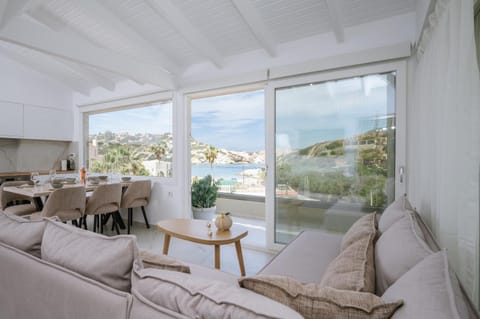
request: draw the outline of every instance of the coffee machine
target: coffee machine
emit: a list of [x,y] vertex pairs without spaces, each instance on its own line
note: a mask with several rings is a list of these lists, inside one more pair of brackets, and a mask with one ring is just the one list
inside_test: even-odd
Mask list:
[[67,170],[75,170],[75,157],[76,157],[75,153],[70,153],[67,160]]

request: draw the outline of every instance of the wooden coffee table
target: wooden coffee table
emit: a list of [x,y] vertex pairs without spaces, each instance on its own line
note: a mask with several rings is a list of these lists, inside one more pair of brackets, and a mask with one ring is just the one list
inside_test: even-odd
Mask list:
[[[171,236],[193,242],[208,245],[214,245],[215,249],[215,268],[220,270],[220,246],[234,243],[240,268],[241,275],[245,277],[245,269],[240,240],[248,235],[248,231],[234,225],[227,231],[218,231],[213,222],[210,230],[207,226],[208,221],[203,220],[185,219],[170,219],[161,221],[157,224],[158,228],[165,234],[163,252],[166,256],[168,253]],[[212,234],[210,237],[207,231],[212,230]]]

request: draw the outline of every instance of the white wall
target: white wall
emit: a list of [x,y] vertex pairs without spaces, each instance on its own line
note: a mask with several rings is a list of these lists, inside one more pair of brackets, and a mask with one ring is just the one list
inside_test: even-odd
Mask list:
[[66,87],[46,76],[29,68],[15,62],[0,53],[0,101],[14,102],[15,103],[63,109],[72,109],[73,103],[73,92]]
[[[20,64],[0,54],[0,101],[16,104],[20,107],[24,105],[45,107],[64,110],[73,111],[73,92],[58,82],[42,74]],[[0,171],[13,171],[46,170],[53,168],[60,169],[60,160],[67,158],[68,153],[77,152],[77,144],[60,141],[50,141],[2,139],[0,143]],[[56,124],[37,121],[32,124],[35,131]],[[70,125],[72,132],[75,128]]]

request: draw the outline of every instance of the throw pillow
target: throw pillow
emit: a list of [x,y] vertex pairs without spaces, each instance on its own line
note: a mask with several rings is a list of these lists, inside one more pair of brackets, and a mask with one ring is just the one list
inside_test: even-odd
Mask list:
[[37,257],[40,257],[40,249],[45,226],[45,220],[32,221],[18,216],[7,214],[0,210],[0,241],[11,246],[31,254]]
[[388,228],[378,239],[375,246],[375,263],[376,269],[377,295],[381,295],[387,288],[405,273],[424,258],[432,253],[431,249],[428,246],[413,214],[409,213]]
[[155,254],[151,252],[147,251],[140,251],[140,258],[142,261],[144,268],[154,268],[182,272],[186,273],[190,273],[190,267],[173,258],[163,255]]
[[135,264],[133,277],[132,290],[149,302],[189,318],[207,319],[222,319],[226,318],[235,319],[265,318],[270,319],[299,319],[303,317],[290,308],[269,298],[257,294],[253,292],[228,283],[211,280],[185,273],[155,269],[141,269]]
[[377,213],[373,212],[362,217],[357,220],[348,230],[343,237],[341,244],[341,249],[342,251],[350,245],[360,239],[372,233],[376,234],[376,214]]
[[327,286],[332,288],[375,293],[375,276],[374,253],[374,243],[375,233],[371,233],[353,243],[344,250],[330,263],[322,277],[320,285],[324,287]]
[[390,318],[397,308],[402,305],[402,301],[397,301],[389,303],[385,303],[376,295],[368,293],[340,290],[328,287],[322,287],[317,284],[303,284],[289,277],[277,276],[272,275],[268,276],[259,275],[253,277],[240,279],[241,286],[291,307],[307,319],[322,318],[326,319],[343,318]]
[[43,240],[41,248],[42,259],[43,259],[66,268],[119,290],[129,292],[131,287],[131,274],[133,261],[138,257],[138,253],[135,236],[129,235],[121,235],[112,237],[108,237],[61,223],[48,221],[43,236]]
[[410,211],[406,207],[406,200],[405,195],[401,197],[389,205],[383,212],[380,216],[378,223],[378,232],[383,233],[397,221],[406,215]]
[[401,277],[386,290],[381,298],[387,301],[396,300],[400,295],[404,300],[404,306],[392,317],[393,319],[416,318],[457,319],[469,317],[467,306],[461,295],[458,281],[453,273],[449,268],[446,251],[440,251],[425,258]]

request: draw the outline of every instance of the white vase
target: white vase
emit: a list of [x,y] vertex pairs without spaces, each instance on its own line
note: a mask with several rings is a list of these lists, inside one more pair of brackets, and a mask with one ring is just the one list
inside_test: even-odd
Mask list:
[[206,208],[202,208],[192,207],[193,215],[194,219],[196,219],[207,220],[212,221],[216,211],[216,206],[212,207]]

